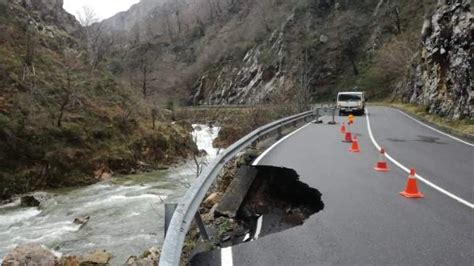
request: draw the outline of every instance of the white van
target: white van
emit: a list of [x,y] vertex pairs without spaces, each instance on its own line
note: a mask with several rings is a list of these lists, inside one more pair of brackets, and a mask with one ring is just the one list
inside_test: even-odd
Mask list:
[[339,92],[337,98],[337,107],[339,110],[339,116],[343,116],[341,115],[346,114],[363,115],[365,112],[365,108],[366,100],[364,92],[358,92],[354,91],[352,92]]

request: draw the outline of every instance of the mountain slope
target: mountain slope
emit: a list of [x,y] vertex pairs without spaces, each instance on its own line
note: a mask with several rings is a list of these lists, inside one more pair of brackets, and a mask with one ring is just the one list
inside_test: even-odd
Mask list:
[[186,128],[152,121],[149,107],[129,89],[121,84],[104,68],[91,69],[88,63],[88,54],[80,38],[82,28],[76,20],[62,9],[62,0],[42,0],[38,1],[0,0],[0,188],[0,199],[7,198],[13,194],[48,187],[58,187],[91,183],[99,180],[104,173],[119,172],[125,173],[151,165],[170,163],[186,156],[196,148]]

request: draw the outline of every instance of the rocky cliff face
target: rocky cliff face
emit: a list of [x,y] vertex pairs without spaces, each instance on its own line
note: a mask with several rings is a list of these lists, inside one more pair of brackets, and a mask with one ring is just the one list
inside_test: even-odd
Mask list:
[[234,104],[254,104],[270,102],[276,93],[283,93],[283,87],[288,89],[292,87],[291,81],[286,77],[283,65],[288,51],[284,43],[284,35],[289,24],[294,23],[294,15],[289,17],[280,30],[274,31],[270,38],[263,43],[249,50],[243,58],[241,64],[230,65],[226,65],[221,69],[209,71],[201,77],[195,86],[195,92],[192,98],[192,103],[201,105],[204,104],[211,105]]
[[407,89],[404,95],[404,100],[413,103],[424,105],[430,113],[456,120],[464,118],[474,119],[474,95],[472,87],[473,69],[472,45],[474,29],[472,22],[473,18],[469,0],[440,0],[434,14],[427,18],[423,27],[422,38],[421,59],[419,64],[414,71]]
[[[24,16],[38,24],[42,23],[50,27],[56,27],[70,34],[74,34],[80,29],[80,25],[75,18],[75,17],[68,13],[63,8],[63,0],[8,0],[11,1],[13,11],[15,11],[17,16]],[[42,27],[38,30],[48,30],[48,27]],[[24,12],[20,10],[24,8]]]
[[372,14],[374,9],[384,9],[377,5],[378,0],[371,0],[361,3],[340,3],[336,1],[303,1],[292,6],[283,22],[255,46],[248,50],[240,60],[222,61],[217,67],[213,67],[200,78],[194,87],[190,103],[215,105],[226,104],[254,104],[278,102],[295,102],[315,100],[325,97],[333,91],[339,77],[356,75],[359,71],[358,61],[363,58],[373,31],[370,20],[360,19]]

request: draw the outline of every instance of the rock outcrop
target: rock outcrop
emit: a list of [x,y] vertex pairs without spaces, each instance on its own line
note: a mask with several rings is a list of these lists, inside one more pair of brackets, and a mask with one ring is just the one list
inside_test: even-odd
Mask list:
[[283,65],[287,51],[284,42],[284,37],[285,31],[288,25],[294,22],[294,17],[292,14],[283,25],[281,29],[274,32],[271,37],[262,44],[250,49],[245,55],[239,67],[228,65],[223,68],[217,73],[217,77],[210,77],[209,73],[202,76],[198,83],[195,85],[194,94],[191,100],[193,104],[207,104],[211,105],[232,104],[255,104],[259,103],[270,102],[273,94],[283,88],[289,80],[285,75],[283,69]]
[[[19,6],[28,12],[22,14],[32,15],[27,18],[38,24],[42,24],[44,25],[37,30],[41,31],[45,31],[54,32],[52,25],[59,28],[59,29],[71,34],[76,33],[80,30],[80,25],[77,21],[74,16],[66,12],[63,8],[63,0],[9,0],[13,3],[12,7]],[[18,9],[15,11],[19,17],[22,13]]]
[[424,24],[422,34],[421,63],[415,67],[406,91],[403,96],[405,101],[426,106],[428,112],[455,120],[466,118],[474,119],[474,94],[472,88],[473,71],[472,66],[473,61],[472,54],[473,28],[472,21],[473,17],[470,8],[470,0],[439,0],[438,6],[433,15],[427,18]]
[[59,265],[56,256],[52,253],[40,245],[36,244],[26,244],[24,245],[20,245],[18,246],[3,258],[2,266],[30,265],[35,265],[54,266]]

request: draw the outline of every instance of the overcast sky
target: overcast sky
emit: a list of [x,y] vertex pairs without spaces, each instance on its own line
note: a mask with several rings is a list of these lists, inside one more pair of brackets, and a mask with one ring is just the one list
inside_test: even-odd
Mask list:
[[98,19],[102,20],[110,17],[114,15],[119,12],[124,11],[130,9],[128,8],[140,0],[64,0],[64,8],[70,13],[77,16],[77,12],[81,12],[82,8],[85,6],[93,10],[97,15]]

